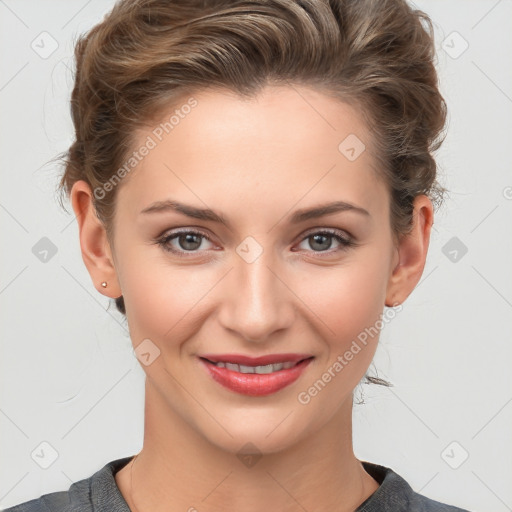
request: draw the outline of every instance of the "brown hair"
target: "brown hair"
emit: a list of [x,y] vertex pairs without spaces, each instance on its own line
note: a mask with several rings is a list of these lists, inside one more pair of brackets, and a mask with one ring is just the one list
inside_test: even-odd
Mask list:
[[[438,79],[434,64],[435,52],[433,23],[424,12],[412,9],[404,0],[121,0],[116,3],[110,13],[87,33],[79,37],[75,47],[76,73],[70,108],[77,138],[63,158],[66,167],[58,188],[69,195],[76,180],[85,180],[93,190],[104,185],[133,150],[135,131],[166,110],[182,95],[213,87],[229,89],[243,96],[254,95],[267,84],[301,84],[313,86],[359,108],[370,130],[377,168],[390,192],[390,221],[394,235],[398,237],[410,230],[414,198],[421,194],[429,195],[435,207],[440,206],[445,189],[436,181],[436,163],[432,155],[444,138],[446,105],[438,89]],[[94,195],[94,205],[111,241],[117,186],[100,196]],[[122,296],[116,299],[117,310],[126,314]]]

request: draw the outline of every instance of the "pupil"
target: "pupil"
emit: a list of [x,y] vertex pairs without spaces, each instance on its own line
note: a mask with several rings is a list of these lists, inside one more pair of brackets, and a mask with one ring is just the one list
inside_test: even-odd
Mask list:
[[[312,236],[313,240],[313,244],[311,244],[311,246],[313,249],[316,243],[317,245],[317,240],[320,239],[324,239],[324,243],[326,239],[330,239],[330,235],[326,235],[318,234]],[[321,241],[320,243],[320,247],[317,246],[316,248],[320,250],[320,251],[328,249],[330,247],[321,247]]]
[[[193,239],[195,238],[199,238],[199,235],[191,234],[180,235],[180,244],[184,249],[188,250],[192,250],[197,249],[200,245],[201,242],[194,242]],[[190,243],[191,243],[192,247],[186,245]],[[184,245],[181,243],[184,239]]]

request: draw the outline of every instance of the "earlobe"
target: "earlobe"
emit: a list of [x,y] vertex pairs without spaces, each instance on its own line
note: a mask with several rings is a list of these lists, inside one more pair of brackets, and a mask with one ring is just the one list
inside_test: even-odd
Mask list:
[[[105,228],[97,216],[92,199],[92,193],[88,184],[84,180],[79,180],[73,186],[70,195],[72,206],[76,216],[79,228],[79,237],[83,261],[90,275],[96,289],[101,293],[112,298],[116,298],[122,294],[119,284]],[[108,283],[106,287],[103,283]]]
[[385,305],[391,307],[403,303],[413,290],[421,278],[424,268],[429,245],[431,228],[433,221],[433,207],[429,198],[425,195],[416,196],[414,202],[413,221],[412,230],[401,238],[397,248],[398,264],[394,258],[388,284]]

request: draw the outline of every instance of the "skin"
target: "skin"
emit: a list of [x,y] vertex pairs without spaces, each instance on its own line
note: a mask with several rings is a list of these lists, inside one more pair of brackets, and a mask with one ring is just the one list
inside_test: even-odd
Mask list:
[[[198,511],[327,510],[352,511],[378,489],[378,483],[365,471],[352,448],[352,392],[369,368],[378,344],[377,335],[307,404],[298,403],[297,394],[308,389],[349,347],[358,334],[381,318],[384,306],[403,303],[418,282],[424,269],[433,218],[432,202],[425,196],[415,198],[413,231],[394,245],[389,220],[389,192],[372,167],[371,137],[359,113],[350,106],[305,86],[268,86],[250,101],[226,91],[204,91],[194,95],[199,104],[123,179],[118,192],[112,244],[93,210],[90,187],[80,180],[72,188],[71,201],[78,220],[82,257],[97,290],[108,297],[124,296],[130,333],[134,349],[147,337],[160,349],[160,356],[146,367],[144,445],[134,465],[130,462],[115,475],[116,482],[132,511],[185,511],[194,506]],[[315,356],[303,375],[288,387],[266,397],[249,397],[229,390],[216,383],[198,362],[198,355],[208,353],[238,353],[252,356],[295,351]],[[179,213],[139,214],[148,205],[168,198],[221,213],[232,224],[230,229],[216,222],[189,218]],[[342,199],[369,211],[369,217],[349,210],[291,225],[287,218],[297,209]],[[212,239],[196,238],[191,245],[176,237],[168,245],[189,254],[180,259],[153,241],[177,228],[197,229]],[[355,161],[349,161],[337,148],[348,134],[355,134],[367,147]],[[328,227],[352,236],[358,245],[346,249],[332,237],[316,244],[311,235]],[[249,264],[235,250],[247,236],[252,236],[264,252]],[[249,441],[264,455],[254,466],[246,467],[235,455]],[[152,130],[139,130],[140,147]]]

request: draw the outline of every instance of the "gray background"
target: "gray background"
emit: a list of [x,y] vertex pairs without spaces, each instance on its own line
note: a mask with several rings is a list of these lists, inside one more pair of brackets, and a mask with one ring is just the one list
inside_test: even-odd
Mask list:
[[[429,255],[422,280],[392,322],[384,327],[374,364],[379,375],[392,381],[395,387],[361,386],[366,404],[354,406],[354,448],[357,457],[392,467],[421,494],[476,511],[512,511],[512,387],[511,383],[512,257],[511,217],[512,203],[512,68],[509,63],[512,52],[512,1],[428,0],[414,3],[430,15],[435,23],[441,86],[449,107],[448,137],[438,156],[442,183],[452,191],[444,207],[436,214]],[[1,172],[0,205],[1,240],[0,311],[1,318],[0,477],[0,509],[50,492],[68,489],[71,483],[91,475],[108,461],[137,453],[142,447],[144,374],[133,352],[123,317],[95,290],[81,258],[76,220],[57,205],[55,188],[62,169],[48,162],[73,141],[69,108],[73,45],[76,35],[94,26],[113,5],[113,1],[0,0],[1,61],[0,66],[0,152]],[[47,237],[57,252],[42,262],[38,249],[49,244]]]

